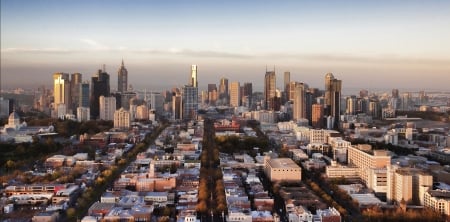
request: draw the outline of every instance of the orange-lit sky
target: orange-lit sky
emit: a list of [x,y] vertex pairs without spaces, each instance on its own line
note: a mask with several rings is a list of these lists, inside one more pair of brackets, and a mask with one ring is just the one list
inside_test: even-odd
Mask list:
[[1,87],[5,88],[21,86],[51,85],[51,74],[55,72],[81,72],[86,81],[104,64],[111,77],[112,88],[116,87],[117,70],[123,57],[129,73],[129,82],[137,88],[143,88],[179,86],[188,83],[190,64],[199,65],[199,85],[204,88],[208,83],[218,83],[221,77],[227,77],[230,81],[251,82],[258,88],[262,85],[266,66],[277,71],[278,84],[281,88],[283,71],[291,71],[291,80],[306,82],[313,87],[323,88],[323,79],[326,72],[332,72],[335,77],[344,81],[344,87],[355,88],[387,88],[450,89],[450,1],[338,1],[229,1],[107,1],[48,1],[1,0]]

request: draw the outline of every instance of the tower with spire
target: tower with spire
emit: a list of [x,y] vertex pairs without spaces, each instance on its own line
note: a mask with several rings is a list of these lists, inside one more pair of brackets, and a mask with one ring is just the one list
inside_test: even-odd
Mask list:
[[121,67],[119,68],[118,73],[118,91],[122,93],[127,91],[128,89],[128,74],[127,70],[124,65],[124,60],[122,59]]

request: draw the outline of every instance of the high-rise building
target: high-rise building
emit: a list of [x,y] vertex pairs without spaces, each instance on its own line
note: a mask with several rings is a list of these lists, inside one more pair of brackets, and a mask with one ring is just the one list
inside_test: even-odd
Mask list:
[[250,108],[251,107],[253,102],[253,98],[252,83],[246,82],[248,83],[244,83],[243,89],[242,102],[243,105]]
[[392,97],[395,98],[399,98],[399,90],[397,89],[393,89],[392,92]]
[[131,123],[131,117],[130,112],[122,108],[120,108],[120,109],[114,112],[114,128],[119,128],[126,129],[130,127]]
[[408,204],[420,205],[424,205],[424,196],[425,192],[433,186],[433,177],[429,174],[419,169],[415,168],[401,168],[396,165],[394,165],[388,169],[388,178],[387,185],[388,183],[387,194],[387,201],[390,203],[395,202],[399,203],[403,200]]
[[363,90],[360,90],[360,97],[363,98],[370,96],[369,95],[369,94],[368,90],[364,89],[361,89]]
[[77,110],[77,118],[78,122],[86,121],[90,120],[90,108],[88,107],[78,107]]
[[220,79],[219,90],[219,96],[220,104],[223,105],[228,105],[229,100],[228,99],[228,92],[229,94],[228,85],[228,79],[224,78],[222,78]]
[[284,101],[282,102],[286,102],[290,100],[289,96],[290,90],[289,91],[290,83],[290,73],[291,72],[287,71],[285,72],[284,73],[284,93],[283,91],[284,97]]
[[172,118],[175,120],[180,120],[182,117],[182,111],[183,113],[182,104],[182,94],[180,90],[181,89],[175,88],[172,92]]
[[98,71],[94,77],[92,77],[91,85],[92,89],[91,90],[91,96],[90,98],[91,102],[90,107],[91,115],[93,119],[97,119],[99,116],[99,100],[100,96],[110,97],[110,78],[109,74],[102,70],[98,70]]
[[324,112],[323,105],[321,104],[313,104],[312,107],[312,126],[315,128],[323,128],[324,124]]
[[356,111],[356,113],[364,113],[368,114],[369,108],[369,100],[365,98],[357,98]]
[[372,117],[374,119],[379,119],[381,116],[381,109],[380,105],[378,101],[370,101],[369,104],[369,113]]
[[122,58],[122,62],[120,67],[118,71],[118,92],[122,92],[121,93],[128,91],[128,72],[124,65],[124,62]]
[[276,76],[275,71],[266,71],[265,78],[264,90],[265,102],[265,109],[268,110],[275,110],[276,94]]
[[182,96],[182,118],[186,120],[191,119],[195,119],[197,118],[198,110],[198,89],[197,70],[197,66],[192,64],[191,69],[191,80],[189,84],[183,87]]
[[364,144],[360,144],[356,146],[350,146],[347,148],[348,156],[348,165],[358,167],[358,172],[360,177],[363,182],[367,185],[372,178],[370,178],[370,169],[385,169],[390,166],[390,162],[391,158],[386,150],[372,150],[371,145]]
[[198,88],[197,70],[197,65],[192,65],[191,68],[191,76],[190,85],[194,87],[197,87]]
[[71,103],[69,109],[71,109],[74,113],[78,107],[80,106],[79,100],[80,102],[80,86],[82,83],[82,74],[78,73],[73,73],[72,75],[71,73],[70,87]]
[[341,80],[335,79],[332,73],[327,73],[325,77],[325,105],[324,109],[325,111],[325,115],[331,116],[334,120],[333,125],[334,128],[339,127],[340,111],[341,96],[342,82]]
[[307,118],[306,117],[306,98],[305,94],[306,94],[307,85],[303,83],[297,82],[295,85],[293,103],[293,119],[296,121]]
[[[65,73],[55,73],[53,74],[54,86],[54,105],[55,111],[58,110],[58,107],[61,107],[60,104],[65,104],[66,109],[70,104],[70,97],[71,99],[70,92],[70,85],[69,74]],[[66,113],[63,114],[61,113],[57,115],[65,115]]]
[[113,120],[114,118],[114,113],[116,110],[116,101],[115,97],[110,97],[100,96],[99,99],[99,103],[100,119],[105,120]]
[[143,120],[148,120],[149,118],[149,111],[147,106],[145,105],[139,105],[141,106],[137,106],[136,111],[136,119]]
[[157,113],[162,113],[164,108],[163,106],[164,104],[164,98],[162,94],[158,92],[151,92],[150,95],[150,105],[151,109],[155,111]]
[[239,82],[231,82],[230,85],[230,106],[232,107],[236,107],[240,106],[240,86]]
[[9,111],[9,100],[7,99],[2,98],[4,97],[0,97],[0,117],[5,117],[9,116],[10,112]]
[[357,100],[356,96],[352,95],[354,96],[347,97],[346,102],[347,103],[346,108],[346,114],[350,115],[354,115],[356,114],[357,106]]
[[218,97],[216,84],[208,84],[208,101],[209,105],[215,105],[217,100],[217,96]]
[[313,88],[309,88],[309,86],[307,86],[308,88],[306,89],[305,96],[305,105],[306,119],[308,119],[308,122],[311,127],[312,124],[312,105],[315,104],[315,89]]
[[125,110],[129,110],[130,108],[130,100],[137,98],[137,96],[136,92],[135,92],[127,91],[129,92],[124,92],[120,94],[121,99],[120,100],[120,107],[118,108],[124,108]]
[[80,87],[79,94],[79,103],[78,101],[79,107],[89,107],[89,102],[90,90],[90,86],[88,81],[82,83],[78,86]]
[[182,118],[186,120],[192,119],[196,119],[197,118],[198,108],[198,89],[199,88],[187,85],[183,87],[182,100]]

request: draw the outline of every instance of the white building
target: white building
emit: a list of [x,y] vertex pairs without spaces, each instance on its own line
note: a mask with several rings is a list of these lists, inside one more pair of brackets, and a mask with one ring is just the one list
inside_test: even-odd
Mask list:
[[90,120],[90,108],[88,107],[78,107],[77,110],[77,118],[78,122],[86,121]]
[[114,113],[114,127],[117,128],[129,128],[131,124],[130,118],[130,112],[125,110],[122,108],[121,108]]
[[264,160],[265,162],[264,170],[269,180],[274,181],[286,181],[299,182],[301,179],[301,169],[292,159],[288,158],[278,158],[272,159],[268,156],[266,156]]
[[100,119],[105,120],[114,120],[114,114],[116,110],[116,98],[114,97],[110,97],[100,96],[99,99],[99,105]]

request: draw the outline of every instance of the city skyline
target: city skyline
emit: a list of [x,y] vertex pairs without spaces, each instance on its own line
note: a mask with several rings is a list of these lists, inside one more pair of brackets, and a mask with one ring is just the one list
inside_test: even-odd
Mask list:
[[[224,3],[200,1],[190,2],[152,2],[138,1],[128,4],[118,1],[108,1],[107,6],[104,2],[94,1],[64,2],[56,1],[7,1],[1,1],[1,88],[49,85],[53,72],[80,73],[89,78],[104,64],[112,79],[116,79],[116,72],[123,58],[127,65],[128,83],[137,89],[157,87],[165,88],[187,84],[186,75],[193,63],[201,67],[198,75],[200,88],[205,88],[210,83],[218,83],[221,77],[240,82],[253,82],[257,92],[262,90],[266,66],[271,70],[275,67],[277,78],[277,88],[283,89],[282,72],[291,71],[291,81],[305,82],[312,87],[324,89],[323,77],[328,71],[345,81],[343,88],[390,88],[448,89],[446,82],[450,82],[450,29],[450,16],[446,11],[450,3],[443,1],[422,2],[414,1],[403,4],[399,2],[364,2],[356,1],[334,2],[286,2],[282,4],[275,2],[230,2]],[[115,80],[111,87],[118,88]]]

